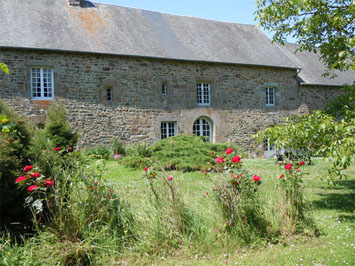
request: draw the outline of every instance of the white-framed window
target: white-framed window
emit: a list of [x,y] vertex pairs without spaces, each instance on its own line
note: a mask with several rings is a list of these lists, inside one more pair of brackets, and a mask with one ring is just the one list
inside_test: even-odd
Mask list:
[[164,139],[169,137],[176,136],[176,131],[177,133],[176,126],[176,122],[161,122],[161,139]]
[[266,106],[274,106],[275,104],[275,89],[272,87],[267,87],[269,88],[265,88],[266,104]]
[[275,146],[274,145],[270,145],[270,144],[267,138],[265,138],[264,141],[264,151],[270,152],[271,151],[275,150]]
[[162,82],[162,96],[167,96],[167,91],[168,85],[165,81],[163,84]]
[[212,126],[209,120],[205,118],[200,118],[196,120],[193,125],[193,134],[197,136],[204,136],[209,138],[210,142],[212,142]]
[[31,95],[33,99],[54,99],[54,87],[53,80],[54,82],[53,73],[53,69],[48,67],[34,67],[32,68],[31,69]]
[[113,99],[113,92],[112,88],[107,88],[106,91],[106,100],[108,101],[112,101]]
[[210,83],[198,82],[197,85],[197,101],[198,105],[210,105]]

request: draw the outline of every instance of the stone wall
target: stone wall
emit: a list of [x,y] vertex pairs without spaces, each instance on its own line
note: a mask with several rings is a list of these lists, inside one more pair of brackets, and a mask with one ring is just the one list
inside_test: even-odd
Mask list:
[[[316,108],[321,108],[338,93],[338,89],[330,87],[325,88],[304,86],[300,87],[296,80],[296,69],[289,69],[196,62],[104,55],[12,49],[2,49],[0,53],[0,62],[8,63],[11,73],[10,77],[0,73],[0,97],[21,113],[32,117],[33,121],[42,121],[49,104],[56,103],[66,106],[71,123],[81,131],[80,145],[88,145],[109,142],[114,136],[127,143],[146,142],[151,143],[160,139],[160,122],[165,121],[176,121],[179,134],[191,134],[193,122],[200,117],[207,117],[213,123],[213,142],[234,142],[250,150],[254,150],[253,135],[259,130],[282,121],[283,117],[293,114],[304,113]],[[35,66],[52,67],[54,72],[54,91],[55,99],[51,101],[36,101],[31,99],[30,90],[30,69]],[[196,84],[200,81],[211,83],[211,106],[198,106],[196,99]],[[265,89],[268,85],[274,87],[276,92],[276,106],[265,106]],[[105,93],[107,88],[113,88],[113,101],[107,101]],[[161,88],[163,82],[168,84],[167,96],[162,96]]]

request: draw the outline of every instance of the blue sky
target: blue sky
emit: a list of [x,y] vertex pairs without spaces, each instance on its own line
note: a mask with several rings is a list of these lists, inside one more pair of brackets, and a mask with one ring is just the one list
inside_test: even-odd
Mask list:
[[[258,22],[254,20],[255,15],[253,14],[256,9],[256,5],[253,0],[92,0],[96,2],[139,8],[165,13],[180,15],[197,17],[221,21],[239,23],[258,25]],[[262,29],[271,39],[272,35]]]

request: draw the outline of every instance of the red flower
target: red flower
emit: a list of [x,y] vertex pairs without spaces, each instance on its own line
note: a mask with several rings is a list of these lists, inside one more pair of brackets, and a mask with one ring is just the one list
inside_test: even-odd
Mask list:
[[226,154],[229,154],[233,152],[235,150],[233,148],[229,148],[226,150]]
[[30,174],[30,178],[31,177],[37,178],[40,177],[40,173],[39,172],[35,172],[35,173]]
[[57,152],[61,150],[61,148],[60,147],[56,147],[55,150]]
[[280,166],[284,163],[280,161],[279,164]]
[[305,164],[305,163],[306,162],[302,161],[298,164],[301,166]]
[[253,180],[256,182],[260,182],[260,176],[254,175]]
[[31,192],[36,188],[39,187],[37,185],[33,185],[29,187],[28,188],[27,190]]
[[280,179],[282,179],[284,176],[285,175],[280,175]]
[[239,174],[237,177],[237,179],[241,178],[242,176],[242,174]]
[[239,156],[234,156],[236,157],[233,157],[231,161],[233,162],[231,163],[240,163],[241,159]]
[[16,183],[18,183],[24,180],[26,180],[26,176],[20,176],[22,177],[18,177],[15,182]]
[[73,150],[73,148],[72,147],[68,147],[67,150],[68,152],[72,152]]
[[210,192],[206,192],[206,195],[210,194],[208,193]]
[[52,186],[53,185],[53,181],[49,180],[45,180],[43,184],[45,186]]
[[145,166],[144,171],[146,171],[147,173],[148,169],[147,166],[146,168]]
[[230,175],[232,179],[235,179],[235,176],[231,173]]
[[225,161],[222,157],[218,157],[216,160],[217,163],[224,163]]
[[288,170],[292,170],[292,164],[291,163],[287,163],[285,166],[285,169]]
[[27,172],[32,170],[34,168],[31,166],[27,166],[24,168],[24,172]]
[[171,176],[167,178],[167,180],[172,181],[173,179],[173,177]]

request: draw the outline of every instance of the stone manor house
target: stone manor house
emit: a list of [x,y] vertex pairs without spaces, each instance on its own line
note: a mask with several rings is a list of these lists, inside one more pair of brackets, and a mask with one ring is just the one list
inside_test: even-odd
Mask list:
[[292,44],[281,45],[273,44],[256,26],[221,22],[197,18],[164,14],[150,11],[77,0],[0,0],[0,62],[6,63],[10,69],[10,76],[0,73],[0,97],[21,113],[30,117],[34,123],[43,124],[49,104],[56,103],[66,107],[71,122],[81,133],[80,145],[107,143],[115,136],[126,143],[149,142],[180,134],[193,134],[207,136],[213,142],[232,142],[243,146],[250,151],[268,152],[268,144],[255,147],[253,136],[257,131],[281,122],[283,117],[295,114],[305,114],[314,109],[319,109],[340,93],[340,89],[344,83],[352,83],[355,79],[355,71],[338,72],[335,79],[323,78],[324,66],[316,54],[305,52],[295,54],[296,45]]

